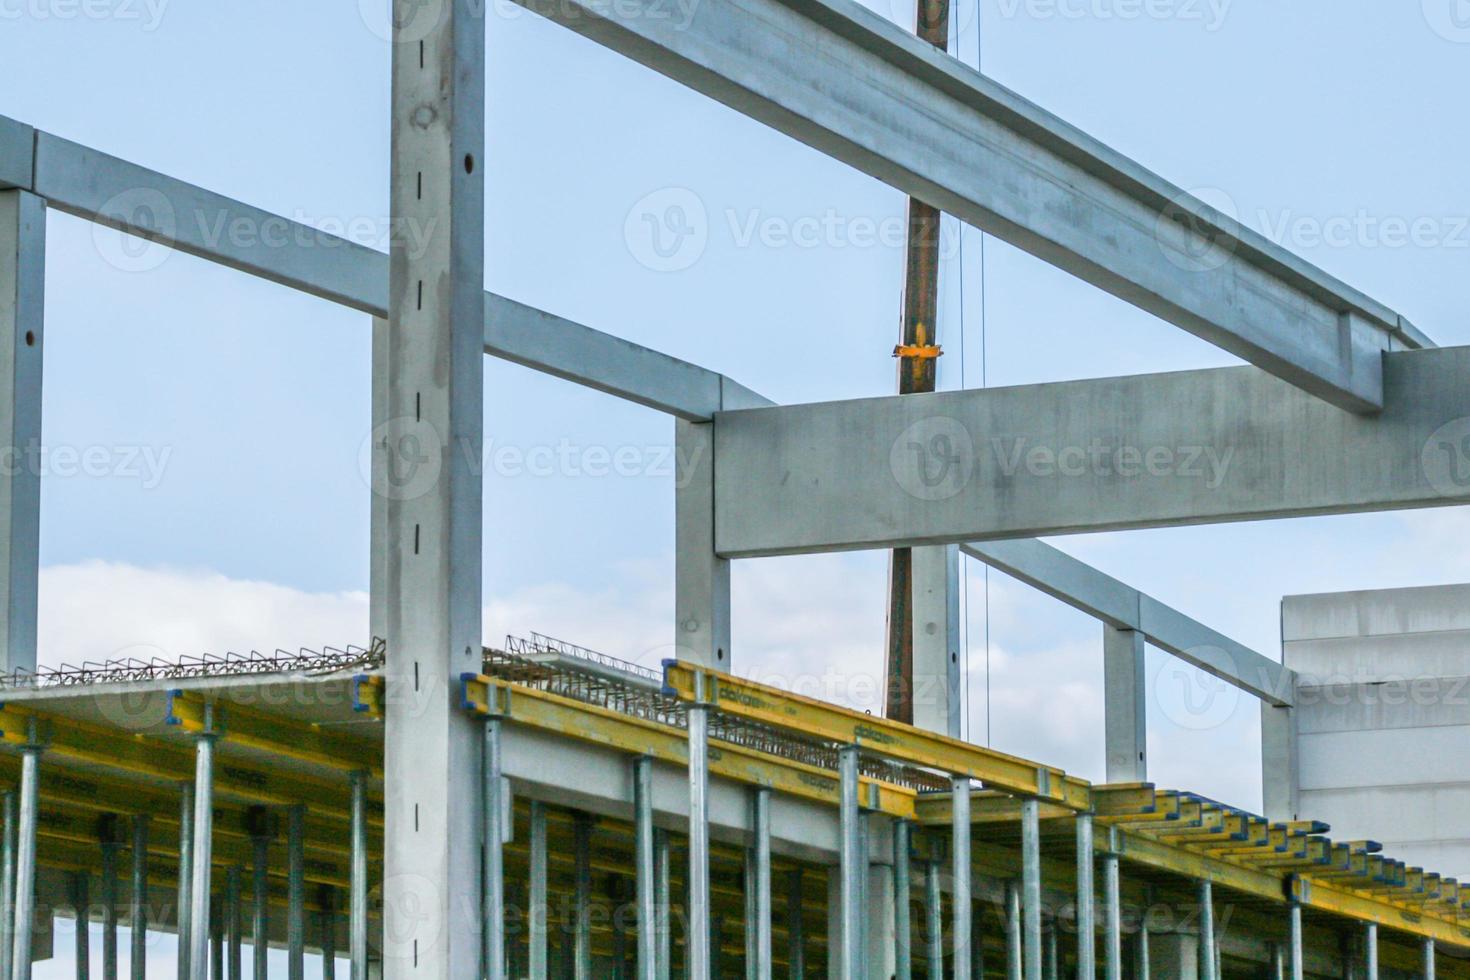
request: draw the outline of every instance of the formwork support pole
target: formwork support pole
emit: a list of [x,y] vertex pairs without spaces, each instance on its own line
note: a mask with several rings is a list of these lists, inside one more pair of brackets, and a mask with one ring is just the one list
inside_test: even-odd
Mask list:
[[148,879],[149,814],[137,814],[132,817],[132,844],[131,885],[129,916],[130,926],[130,977],[136,980],[147,976]]
[[232,865],[227,869],[226,888],[226,938],[227,942],[226,963],[228,980],[243,980],[241,903],[242,899],[242,869],[237,865]]
[[1286,912],[1286,960],[1292,980],[1302,980],[1305,972],[1302,957],[1301,914],[1301,905],[1294,901]]
[[895,944],[895,980],[912,980],[912,926],[910,900],[911,888],[911,870],[910,855],[912,826],[908,821],[901,819],[894,822],[893,839],[893,865]]
[[805,980],[805,952],[804,923],[802,913],[803,893],[804,889],[802,868],[796,866],[788,874],[787,897],[787,913],[789,980]]
[[549,980],[548,965],[548,898],[547,883],[548,863],[547,840],[547,815],[544,803],[533,800],[530,804],[529,855],[529,897],[528,960],[530,980]]
[[1199,928],[1199,945],[1198,956],[1200,980],[1218,980],[1218,966],[1215,939],[1213,897],[1212,883],[1206,879],[1198,882]]
[[953,974],[954,980],[970,980],[972,961],[970,949],[972,937],[971,828],[971,780],[967,777],[953,777],[952,782],[952,904],[952,926]]
[[1025,799],[1021,805],[1022,858],[1022,899],[1025,940],[1025,980],[1042,980],[1043,972],[1041,885],[1039,820],[1039,802],[1033,799]]
[[844,746],[839,750],[838,763],[840,782],[839,842],[840,865],[840,961],[843,978],[856,978],[859,963],[863,962],[862,899],[862,879],[866,874],[862,854],[862,835],[864,830],[859,804],[859,772],[860,750],[855,746]]
[[771,862],[771,791],[763,786],[754,791],[753,801],[755,897],[754,950],[754,972],[756,980],[772,980],[772,905]]
[[1366,980],[1378,980],[1379,974],[1378,939],[1378,928],[1376,923],[1367,923],[1364,932],[1364,947]]
[[944,957],[941,875],[941,866],[939,861],[930,860],[927,864],[925,898],[928,980],[944,980],[943,961]]
[[85,872],[76,872],[71,877],[72,902],[76,915],[76,927],[74,935],[74,967],[77,980],[90,980],[90,910],[89,875]]
[[501,719],[492,717],[485,720],[483,735],[483,784],[481,810],[483,823],[482,896],[483,921],[481,927],[483,974],[487,980],[504,980],[506,963],[505,936],[504,848],[505,832],[503,825],[505,807],[501,747]]
[[637,907],[637,974],[640,980],[658,980],[658,913],[657,877],[653,807],[652,758],[645,756],[633,759],[633,784],[635,827],[635,868]]
[[213,722],[214,705],[205,703],[203,731],[196,735],[196,765],[194,791],[193,843],[191,849],[189,923],[189,976],[194,980],[209,980],[209,959],[213,813],[213,760],[216,735]]
[[322,963],[322,980],[335,980],[336,968],[336,918],[337,902],[336,889],[330,886],[323,886],[320,891],[320,903],[322,907],[319,917],[319,935]]
[[575,980],[592,980],[593,963],[591,925],[592,912],[591,903],[591,838],[593,826],[591,815],[579,811],[574,817],[574,942]]
[[1005,887],[1005,909],[1007,968],[1007,980],[1022,980],[1024,967],[1021,887],[1018,881],[1008,881]]
[[[688,710],[690,812],[689,817],[689,899],[686,949],[688,980],[710,980],[710,927],[708,763],[707,727],[709,707],[702,703],[694,703]],[[701,701],[704,696],[702,676],[697,693]]]
[[1076,924],[1077,980],[1095,980],[1095,930],[1094,846],[1093,819],[1091,814],[1079,814],[1076,818],[1077,883],[1076,888]]
[[351,980],[368,980],[368,890],[367,795],[368,772],[358,770],[350,775],[350,832],[349,959]]
[[657,945],[656,954],[656,971],[658,980],[671,980],[672,960],[672,923],[671,850],[668,832],[662,829],[654,828],[656,893],[655,924]]
[[1277,980],[1286,980],[1287,971],[1286,956],[1286,943],[1272,943],[1271,950],[1271,975]]
[[117,917],[118,895],[118,857],[122,842],[118,838],[118,826],[116,815],[109,815],[103,818],[103,839],[100,846],[101,852],[100,884],[101,889],[103,956],[102,968],[103,980],[117,980],[118,972]]
[[193,783],[180,783],[180,833],[177,884],[177,907],[175,916],[177,928],[177,965],[179,980],[192,980],[190,965],[192,946],[190,937],[192,920],[193,865],[192,860],[194,841],[193,825],[195,812]]
[[288,980],[305,980],[305,896],[304,867],[304,805],[294,804],[287,808],[287,873],[288,895],[287,928]]
[[0,480],[0,673],[36,670],[36,633],[39,556],[40,466],[27,463],[31,452],[39,448],[42,435],[42,368],[45,273],[46,206],[42,199],[21,190],[0,191],[0,443],[18,452],[21,465],[10,466]]
[[1424,980],[1436,980],[1436,942],[1432,939],[1424,939],[1422,945],[1422,970]]
[[14,908],[16,895],[18,799],[16,791],[6,791],[3,796],[3,840],[0,844],[0,887],[3,891],[0,900],[3,905],[3,913],[0,917],[0,979],[11,980],[14,935]]
[[[268,883],[270,837],[261,826],[252,838],[253,854],[252,883],[252,980],[268,980],[267,970],[269,945],[269,906]],[[257,810],[257,815],[263,820],[267,819],[267,814]]]
[[1103,856],[1103,871],[1105,902],[1105,975],[1105,980],[1122,980],[1122,923],[1121,890],[1119,859],[1117,854],[1109,852]]
[[28,723],[28,742],[21,748],[22,765],[19,795],[19,811],[16,850],[15,894],[12,923],[12,944],[11,980],[29,980],[31,973],[31,943],[35,905],[36,842],[38,819],[39,767],[43,747],[39,742],[37,722],[32,718]]

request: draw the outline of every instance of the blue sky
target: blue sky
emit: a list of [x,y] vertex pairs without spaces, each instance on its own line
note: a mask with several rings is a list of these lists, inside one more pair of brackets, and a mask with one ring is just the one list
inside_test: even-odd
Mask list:
[[[146,272],[119,269],[117,235],[56,215],[49,222],[45,429],[48,446],[151,452],[157,473],[48,474],[43,491],[43,660],[104,658],[120,652],[343,644],[365,640],[368,500],[358,461],[368,430],[368,318],[181,255],[161,255]],[[487,287],[710,367],[783,402],[847,398],[891,391],[903,255],[880,232],[903,215],[902,195],[528,13],[489,18]],[[1296,0],[987,0],[965,3],[961,54],[1000,81],[1407,315],[1441,344],[1470,344],[1470,238],[1463,97],[1470,69],[1470,10],[1464,0]],[[71,0],[0,0],[0,113],[303,221],[381,229],[387,208],[389,50],[357,2],[95,0],[82,14]],[[672,619],[672,478],[661,466],[673,433],[666,417],[492,360],[487,363],[486,433],[494,448],[555,450],[575,462],[547,476],[492,462],[486,484],[486,635],[539,630],[644,661],[663,655]],[[1458,581],[1470,577],[1464,510],[1074,537],[1059,545],[1276,657],[1282,594]],[[1234,364],[1229,356],[994,241],[952,228],[945,267],[942,386],[1021,383]],[[989,621],[991,732],[995,745],[1101,776],[1100,644],[1095,623],[993,575]],[[885,563],[878,554],[743,562],[736,570],[736,664],[767,676],[809,672],[870,679],[880,667]],[[1158,781],[1257,804],[1255,706],[1228,698],[1200,717],[1175,695],[1194,680],[1158,657],[1154,773]],[[705,214],[703,253],[679,272],[650,269],[630,218],[650,193],[695,198]],[[973,736],[984,735],[986,622],[982,570],[969,569]],[[749,231],[812,226],[828,227],[814,248]],[[912,3],[869,0],[882,13],[910,23]],[[1416,221],[1429,234],[1405,245],[1393,229]],[[624,475],[589,475],[621,449]]]

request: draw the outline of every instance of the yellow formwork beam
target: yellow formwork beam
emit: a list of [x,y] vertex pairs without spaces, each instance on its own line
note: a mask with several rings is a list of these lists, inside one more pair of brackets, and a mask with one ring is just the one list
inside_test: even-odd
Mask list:
[[666,663],[665,686],[683,700],[706,703],[723,713],[780,729],[841,744],[860,746],[875,756],[979,780],[989,788],[1034,798],[1058,802],[1074,810],[1091,811],[1091,783],[1066,774],[1063,770],[1011,756],[955,739],[686,663],[673,661]]
[[[368,741],[323,729],[318,725],[297,723],[241,705],[206,697],[198,692],[177,691],[171,694],[169,721],[190,733],[201,733],[209,723],[220,740],[265,753],[344,772],[366,771],[381,779],[385,765],[380,747]],[[212,718],[206,720],[206,708],[213,705]]]
[[[465,709],[479,715],[498,714],[509,721],[681,766],[688,766],[688,739],[683,730],[484,676],[464,678]],[[840,804],[840,780],[832,771],[724,742],[710,740],[710,772],[729,779],[833,806]],[[910,820],[915,819],[915,790],[868,778],[861,779],[860,800],[866,809]]]
[[[1021,817],[1022,799],[983,790],[973,790],[971,794],[971,824],[1019,824]],[[945,827],[953,824],[953,793],[940,792],[919,794],[916,809],[918,824],[929,827]],[[1077,816],[1075,811],[1059,804],[1043,803],[1039,805],[1040,819],[1044,821]]]

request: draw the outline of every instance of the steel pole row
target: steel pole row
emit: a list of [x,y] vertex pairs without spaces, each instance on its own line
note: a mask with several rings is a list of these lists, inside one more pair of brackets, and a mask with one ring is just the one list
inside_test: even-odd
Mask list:
[[130,906],[129,911],[130,933],[130,977],[134,980],[142,980],[147,974],[148,875],[149,814],[138,814],[133,817],[133,826]]
[[1039,812],[1039,802],[1033,799],[1025,799],[1021,805],[1022,858],[1022,897],[1024,928],[1025,980],[1042,980],[1043,969]]
[[193,796],[194,788],[192,783],[182,783],[180,787],[180,839],[176,898],[177,964],[179,980],[190,980],[189,963],[191,950],[190,935],[193,878],[192,865],[194,804]]
[[840,959],[843,978],[855,977],[857,965],[862,962],[861,895],[861,823],[858,795],[859,749],[855,746],[844,746],[839,750],[838,765],[840,781],[839,840],[840,904]]
[[1198,949],[1199,975],[1202,980],[1216,980],[1218,975],[1215,948],[1214,919],[1212,884],[1209,880],[1203,880],[1198,883],[1199,926]]
[[652,774],[652,759],[643,755],[633,760],[633,779],[635,822],[635,870],[637,906],[637,974],[640,980],[658,980],[658,907]]
[[910,851],[911,826],[908,821],[900,819],[894,822],[893,837],[893,873],[895,932],[895,969],[894,980],[912,980],[912,968],[910,892],[911,888]]
[[482,833],[484,854],[482,862],[482,959],[487,980],[504,980],[506,963],[505,952],[504,833],[504,809],[501,750],[501,722],[499,718],[489,718],[484,722],[483,741]]
[[269,944],[269,931],[268,882],[270,838],[262,833],[253,838],[252,900],[252,975],[255,980],[268,980],[267,972]]
[[588,814],[579,811],[574,817],[574,946],[575,980],[592,980],[593,961],[591,943],[591,843],[592,821]]
[[1105,901],[1105,980],[1122,980],[1121,889],[1119,859],[1115,853],[1106,853],[1103,859],[1103,870]]
[[1378,980],[1379,974],[1378,947],[1378,929],[1376,923],[1369,923],[1365,925],[1364,944],[1366,980]]
[[772,938],[772,924],[773,910],[771,873],[771,791],[763,786],[755,790],[753,802],[755,839],[754,855],[755,885],[755,980],[771,980],[773,965]]
[[16,852],[15,896],[13,908],[11,980],[29,980],[31,973],[31,946],[35,901],[35,872],[38,807],[39,764],[43,747],[38,743],[37,723],[33,720],[29,723],[28,742],[21,750],[22,760]]
[[[689,821],[689,898],[687,935],[688,980],[710,980],[710,913],[708,807],[708,752],[707,735],[709,706],[696,702],[688,710],[690,810]],[[696,692],[699,701],[703,699],[703,675],[697,675]]]
[[[530,804],[529,857],[529,902],[528,961],[530,980],[548,980],[548,954],[547,817],[544,803],[532,800]],[[366,980],[355,976],[353,980]]]
[[304,980],[305,922],[304,851],[304,805],[294,804],[287,809],[288,914],[287,926],[288,980]]
[[1095,930],[1094,850],[1093,820],[1091,814],[1079,814],[1076,818],[1077,882],[1076,892],[1077,980],[1095,980]]
[[970,980],[972,965],[970,951],[972,930],[971,835],[971,782],[968,776],[952,778],[952,904],[953,980]]
[[204,730],[196,736],[196,766],[194,792],[193,842],[190,859],[189,944],[189,975],[192,980],[209,980],[210,905],[211,897],[213,794],[213,760],[215,737],[212,705],[206,704],[204,708]]
[[657,946],[657,980],[671,980],[672,958],[672,931],[671,926],[672,882],[670,843],[667,831],[654,828],[655,850],[656,904],[655,915]]

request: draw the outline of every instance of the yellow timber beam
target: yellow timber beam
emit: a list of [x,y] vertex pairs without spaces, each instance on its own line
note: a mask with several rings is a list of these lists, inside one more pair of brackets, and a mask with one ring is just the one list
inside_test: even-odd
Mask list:
[[681,662],[671,661],[665,663],[665,687],[683,700],[706,703],[723,713],[783,730],[842,744],[860,746],[874,756],[980,780],[987,788],[1060,803],[1074,810],[1091,811],[1091,785],[1056,768],[1036,763],[906,725]]
[[[372,742],[321,729],[319,725],[301,724],[244,706],[217,700],[213,702],[212,726],[220,740],[246,748],[344,772],[366,771],[379,779],[383,774],[383,754]],[[184,731],[196,734],[205,731],[207,699],[197,692],[175,691],[171,694],[168,724],[178,724]]]
[[[510,722],[683,766],[688,766],[688,740],[683,730],[488,677],[476,676],[464,678],[465,708],[473,714],[498,714]],[[712,739],[709,752],[711,773],[730,779],[836,807],[840,802],[840,780],[829,770]],[[860,799],[864,808],[909,820],[915,819],[915,790],[865,777],[861,780]]]

